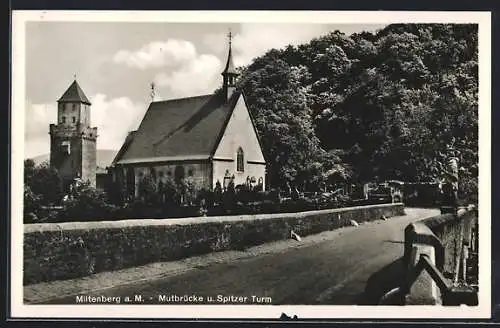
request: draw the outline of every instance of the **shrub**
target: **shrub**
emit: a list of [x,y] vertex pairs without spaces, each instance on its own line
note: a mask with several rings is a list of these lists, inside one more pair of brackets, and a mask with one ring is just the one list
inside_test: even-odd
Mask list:
[[225,191],[222,195],[222,203],[223,207],[226,212],[232,212],[235,210],[237,203],[235,186],[233,181],[231,181],[228,185],[227,189]]
[[178,183],[179,192],[182,196],[182,203],[191,205],[195,202],[197,194],[196,187],[196,186],[193,179],[189,177],[184,179],[183,179]]
[[[37,220],[37,215],[40,211],[40,202],[41,196],[34,193],[28,185],[24,185],[24,203],[23,201],[24,208],[24,213],[25,223],[31,223]],[[26,220],[29,221],[30,222],[26,222]]]
[[107,218],[116,211],[116,207],[110,204],[109,203],[106,193],[92,187],[87,183],[83,183],[83,184],[74,188],[69,197],[64,203],[64,210],[60,213],[59,217],[68,219],[72,218],[77,219],[94,219]]
[[160,203],[160,196],[158,192],[158,188],[157,184],[153,178],[149,175],[145,175],[139,182],[138,187],[138,192],[141,199],[147,204],[153,205]]
[[161,181],[161,185],[159,182],[159,192],[162,196],[162,202],[169,204],[177,204],[177,206],[180,202],[180,191],[176,184],[172,178],[169,177],[163,181]]
[[214,204],[221,204],[222,202],[222,197],[223,193],[221,184],[219,180],[218,180],[214,189],[213,196],[213,200]]
[[467,175],[462,177],[459,183],[459,197],[466,203],[477,204],[478,200],[478,181],[477,176],[467,176]]
[[124,186],[118,182],[112,182],[112,181],[107,185],[106,189],[109,200],[112,204],[119,205],[123,205],[124,202],[126,198],[126,191],[125,186]]
[[36,166],[33,161],[28,159],[24,163],[24,184],[29,187],[32,193],[39,196],[38,202],[45,205],[54,204],[59,204],[64,194],[62,188],[62,180],[57,170],[53,168],[51,168],[47,162],[42,163]]

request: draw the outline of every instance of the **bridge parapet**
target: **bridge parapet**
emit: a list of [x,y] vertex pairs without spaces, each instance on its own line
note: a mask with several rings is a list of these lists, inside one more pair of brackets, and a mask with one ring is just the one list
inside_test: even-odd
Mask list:
[[448,305],[465,303],[471,305],[477,304],[477,293],[474,288],[465,284],[467,269],[466,265],[470,252],[477,252],[477,222],[478,214],[475,206],[461,208],[454,214],[447,213],[412,223],[405,228],[405,247],[403,259],[407,269],[405,283],[399,288],[399,294],[405,295],[405,304],[441,304]]
[[188,257],[217,251],[242,250],[256,245],[290,238],[292,230],[300,236],[305,236],[352,225],[352,219],[359,223],[378,220],[382,217],[387,218],[404,215],[404,204],[400,203],[375,205],[293,213],[184,218],[180,219],[146,219],[91,222],[68,222],[59,224],[49,223],[24,225],[23,256],[23,272],[25,285],[54,280],[78,278],[100,272],[117,270],[156,262],[173,261]]

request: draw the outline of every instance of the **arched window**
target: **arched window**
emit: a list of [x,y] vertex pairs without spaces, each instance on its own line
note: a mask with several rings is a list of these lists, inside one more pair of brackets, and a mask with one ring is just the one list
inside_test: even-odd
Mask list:
[[244,153],[242,148],[240,147],[237,152],[237,171],[240,172],[244,172]]

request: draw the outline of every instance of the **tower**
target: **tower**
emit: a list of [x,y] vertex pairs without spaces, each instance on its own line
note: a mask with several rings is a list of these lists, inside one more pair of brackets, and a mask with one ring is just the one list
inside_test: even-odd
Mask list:
[[223,93],[227,101],[229,99],[236,88],[236,79],[239,74],[237,72],[234,65],[232,57],[232,35],[230,31],[228,35],[229,43],[229,49],[227,61],[224,71],[221,73],[223,77]]
[[91,104],[75,79],[58,101],[58,107],[57,124],[50,124],[50,165],[58,170],[63,182],[63,186],[64,190],[68,190],[71,183],[76,179],[80,178],[81,180],[90,182],[91,186],[95,187],[96,183],[96,151],[97,127],[91,127],[91,113],[90,108]]

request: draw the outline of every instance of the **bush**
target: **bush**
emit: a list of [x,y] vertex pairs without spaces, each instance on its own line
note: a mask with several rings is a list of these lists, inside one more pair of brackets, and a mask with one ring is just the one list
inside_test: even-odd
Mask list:
[[139,182],[138,187],[138,192],[141,199],[147,204],[151,205],[155,205],[160,203],[160,195],[158,192],[158,185],[149,175],[145,175]]
[[24,223],[33,223],[37,221],[40,214],[40,210],[41,208],[40,204],[41,196],[34,193],[28,185],[24,185],[24,200],[23,204],[24,208]]
[[126,192],[125,187],[121,184],[117,182],[111,182],[107,185],[106,189],[109,201],[113,204],[118,205],[123,205],[125,201],[126,197]]
[[36,167],[33,161],[28,159],[24,163],[24,184],[29,187],[31,192],[39,197],[38,202],[43,205],[59,204],[61,201],[64,194],[62,188],[62,180],[57,170],[53,168],[51,168],[47,162],[42,163]]
[[182,203],[185,204],[193,205],[196,199],[197,194],[196,187],[196,186],[192,178],[185,178],[180,181],[178,185],[180,195],[182,195]]
[[464,203],[477,204],[478,202],[478,180],[477,176],[465,176],[460,179],[459,185],[459,197]]
[[74,188],[69,197],[64,203],[64,210],[59,213],[59,219],[78,219],[87,220],[109,218],[112,214],[116,213],[117,207],[110,204],[106,193],[92,187],[87,183],[83,183],[82,185]]

